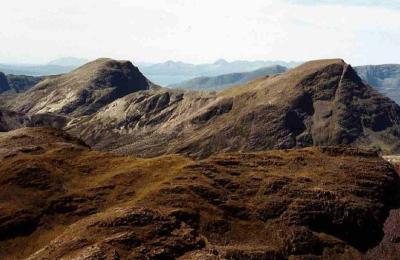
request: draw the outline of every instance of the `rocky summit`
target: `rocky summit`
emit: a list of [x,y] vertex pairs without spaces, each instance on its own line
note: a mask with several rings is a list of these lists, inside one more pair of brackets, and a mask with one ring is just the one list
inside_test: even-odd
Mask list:
[[200,162],[176,154],[147,159],[140,159],[92,150],[81,141],[59,130],[48,128],[24,128],[0,134],[0,157],[2,161],[0,168],[0,259],[253,259],[314,259],[318,258],[349,259],[366,257],[373,252],[378,256],[385,220],[397,202],[399,179],[392,166],[380,158],[375,151],[344,147],[327,147],[248,153],[231,153],[216,155]]

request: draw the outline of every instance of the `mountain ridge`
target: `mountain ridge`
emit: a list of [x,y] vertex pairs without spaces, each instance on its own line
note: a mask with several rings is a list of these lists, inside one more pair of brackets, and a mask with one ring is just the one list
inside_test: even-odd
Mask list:
[[347,144],[373,146],[388,151],[396,151],[400,148],[398,141],[400,108],[395,103],[364,84],[353,69],[342,60],[323,60],[306,63],[283,74],[264,79],[260,79],[241,86],[227,89],[217,94],[167,89],[163,88],[151,91],[130,94],[104,107],[91,118],[79,120],[70,123],[67,129],[98,149],[145,156],[154,156],[166,153],[182,153],[197,157],[205,157],[219,151],[253,151],[277,148],[287,148],[317,145]]
[[[218,93],[209,93],[156,87],[129,62],[121,62],[105,59],[101,59],[83,66],[73,72],[60,76],[47,79],[28,91],[8,100],[3,109],[39,118],[34,125],[48,122],[50,114],[65,119],[63,129],[83,140],[96,149],[146,157],[175,153],[185,154],[197,158],[204,158],[218,152],[241,151],[254,151],[324,145],[347,144],[357,146],[375,147],[385,153],[399,151],[400,145],[398,138],[400,134],[400,107],[389,99],[383,96],[362,81],[352,67],[340,59],[310,61],[285,73],[255,80],[243,85],[226,89]],[[66,102],[67,93],[71,99]],[[130,80],[137,76],[138,80]]]

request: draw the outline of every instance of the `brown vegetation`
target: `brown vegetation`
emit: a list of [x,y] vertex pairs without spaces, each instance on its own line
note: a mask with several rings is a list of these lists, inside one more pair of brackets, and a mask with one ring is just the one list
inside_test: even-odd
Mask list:
[[341,147],[326,147],[295,150],[282,150],[254,153],[232,153],[217,155],[202,161],[193,161],[185,157],[174,155],[145,159],[141,159],[93,151],[84,144],[58,130],[43,128],[26,128],[0,135],[2,162],[0,166],[0,259],[11,259],[29,257],[33,259],[77,258],[94,259],[170,259],[180,257],[184,259],[216,259],[220,258],[237,259],[278,259],[310,257],[352,258],[361,256],[380,242],[383,235],[382,226],[393,204],[399,179],[391,166],[380,158],[372,151]]

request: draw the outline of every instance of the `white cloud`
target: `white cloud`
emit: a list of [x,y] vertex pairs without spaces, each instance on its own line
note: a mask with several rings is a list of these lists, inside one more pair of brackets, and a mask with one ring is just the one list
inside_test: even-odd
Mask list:
[[320,5],[319,6],[290,4],[285,1],[260,0],[244,1],[220,0],[113,0],[103,1],[87,0],[83,1],[73,0],[56,1],[52,0],[13,0],[2,4],[0,12],[0,23],[2,27],[0,34],[0,62],[44,62],[50,59],[65,56],[73,56],[93,58],[101,56],[147,61],[162,61],[170,59],[197,62],[211,61],[218,58],[235,59],[264,59],[305,60],[317,58],[342,57],[352,63],[377,63],[400,62],[400,18],[400,10],[371,6]]

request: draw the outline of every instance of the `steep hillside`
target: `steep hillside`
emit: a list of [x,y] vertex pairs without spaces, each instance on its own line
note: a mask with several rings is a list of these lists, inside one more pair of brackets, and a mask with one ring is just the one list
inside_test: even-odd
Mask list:
[[349,144],[357,146],[375,147],[389,152],[400,151],[400,107],[393,102],[362,82],[350,65],[340,60],[321,60],[306,63],[283,74],[257,80],[242,86],[228,89],[217,94],[178,90],[172,90],[164,88],[130,94],[105,106],[89,118],[77,118],[70,122],[66,129],[71,133],[81,138],[98,149],[143,156],[153,156],[168,153],[182,153],[197,157],[206,157],[214,153],[224,151],[255,151],[279,148],[287,148],[317,145]]
[[28,91],[19,95],[16,99],[11,101],[7,108],[14,111],[31,114],[48,113],[48,112],[72,116],[77,116],[88,115],[93,113],[103,106],[119,98],[136,91],[149,89],[150,84],[146,78],[129,61],[117,61],[109,59],[98,59],[83,66],[69,73],[60,76],[47,78]]
[[[202,161],[194,161],[181,156],[173,155],[147,159],[140,159],[93,151],[82,142],[58,130],[46,128],[26,128],[6,133],[0,133],[0,259],[7,259],[134,259],[256,259],[285,259],[292,257],[299,259],[318,257],[336,259],[352,259],[360,257],[381,242],[383,234],[383,224],[394,205],[399,179],[391,166],[371,151],[340,147],[328,147],[249,153],[219,154]],[[380,260],[386,256],[375,254]]]
[[388,64],[386,65],[377,65],[361,66],[355,68],[359,76],[369,84],[375,87],[379,91],[387,96],[392,99],[400,105],[400,65],[396,64]]
[[224,89],[236,85],[240,85],[256,79],[262,77],[285,72],[288,69],[285,67],[277,65],[274,66],[266,67],[258,69],[253,71],[247,72],[226,74],[213,77],[199,77],[186,81],[170,85],[169,87],[176,88],[181,88],[195,90],[209,90],[211,91]]

